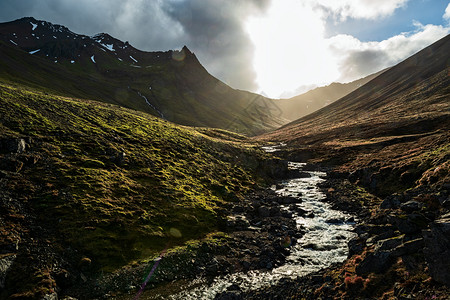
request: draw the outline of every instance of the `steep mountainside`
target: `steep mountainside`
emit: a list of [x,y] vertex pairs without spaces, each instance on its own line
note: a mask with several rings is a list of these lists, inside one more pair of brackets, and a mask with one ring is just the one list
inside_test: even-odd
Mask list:
[[326,186],[327,198],[335,207],[355,213],[359,219],[355,232],[358,236],[349,242],[349,258],[341,265],[328,268],[308,279],[269,288],[248,299],[277,298],[273,295],[287,295],[296,299],[330,298],[355,299],[448,299],[450,283],[450,192],[450,34],[442,39],[388,70],[360,88],[322,109],[263,136],[258,140],[283,142],[280,153],[293,160],[304,161],[328,168],[330,177]]
[[0,78],[10,83],[20,83],[61,95],[98,100],[140,110],[182,125],[214,127],[233,130],[247,134],[257,134],[279,126],[284,122],[279,117],[279,111],[262,109],[273,106],[271,100],[252,93],[233,89],[209,74],[200,63],[197,58],[186,46],[179,51],[155,52],[144,52],[133,47],[127,42],[120,41],[104,33],[91,37],[73,33],[68,28],[31,18],[24,18],[11,22],[0,24]]
[[[417,159],[426,152],[434,152],[433,156],[426,156],[430,159],[436,155],[445,155],[448,151],[448,140],[450,120],[449,81],[449,69],[450,37],[449,35],[385,72],[357,90],[322,109],[261,137],[264,140],[285,142],[296,147],[295,152],[304,158],[319,157],[323,161],[344,163],[351,170],[351,166],[365,164],[378,168],[393,162],[383,160],[383,155],[387,155],[398,162],[388,177],[381,175],[377,184],[373,180],[373,186],[381,188],[383,180],[393,179],[407,171],[403,165],[410,159]],[[423,172],[409,170],[411,179],[419,179]],[[404,145],[404,150],[389,151],[398,145]],[[429,165],[421,163],[421,171],[425,171]],[[421,147],[424,142],[428,147]]]
[[104,272],[112,271],[139,259],[147,259],[167,247],[173,247],[191,239],[199,239],[224,227],[224,206],[239,199],[263,180],[257,173],[262,174],[267,154],[247,143],[244,136],[217,129],[195,129],[179,126],[147,114],[103,103],[56,96],[1,84],[0,89],[0,260],[2,265],[0,298],[41,299],[44,294],[52,294],[56,285],[59,291],[76,284],[83,285],[90,276],[97,277]]
[[298,119],[326,106],[341,98],[365,84],[387,70],[383,70],[378,72],[357,80],[347,83],[333,83],[327,86],[319,87],[297,96],[287,99],[276,100],[275,104],[277,105],[282,112],[281,116],[291,121]]

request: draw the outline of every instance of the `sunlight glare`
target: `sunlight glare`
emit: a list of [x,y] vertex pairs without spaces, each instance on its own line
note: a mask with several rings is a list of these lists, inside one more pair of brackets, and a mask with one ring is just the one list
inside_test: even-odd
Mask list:
[[278,0],[274,2],[265,15],[250,18],[247,22],[246,29],[255,47],[255,51],[253,64],[257,77],[256,81],[262,91],[271,97],[279,97],[283,92],[294,91],[301,86],[315,84],[327,84],[334,80],[339,75],[335,61],[329,50],[327,42],[324,36],[325,28],[321,12],[295,0]]

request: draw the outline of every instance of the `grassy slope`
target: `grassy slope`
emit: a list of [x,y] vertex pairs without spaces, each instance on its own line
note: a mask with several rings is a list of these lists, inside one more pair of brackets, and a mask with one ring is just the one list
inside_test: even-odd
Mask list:
[[[8,137],[27,137],[29,148],[23,154],[11,154],[4,151],[0,156],[0,166],[2,170],[3,186],[15,199],[19,199],[26,211],[31,211],[38,224],[56,234],[50,234],[54,247],[64,249],[69,245],[77,249],[79,255],[89,257],[95,267],[105,270],[113,270],[133,260],[155,254],[168,244],[179,244],[187,240],[200,237],[219,229],[224,203],[240,199],[244,193],[256,185],[254,172],[259,160],[266,156],[262,152],[246,145],[244,137],[224,131],[181,127],[143,113],[133,111],[108,104],[49,95],[2,84],[0,88],[0,137],[4,140]],[[7,206],[2,208],[2,215],[6,216],[0,242],[3,246],[21,236],[19,246],[27,243],[23,233],[29,231],[26,214],[20,209],[12,210]],[[182,238],[175,238],[170,233],[171,227],[181,231]],[[255,156],[252,166],[246,163],[245,157]]]

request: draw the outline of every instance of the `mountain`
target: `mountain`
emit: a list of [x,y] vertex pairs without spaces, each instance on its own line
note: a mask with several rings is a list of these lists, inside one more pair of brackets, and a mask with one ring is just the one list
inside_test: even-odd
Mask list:
[[246,295],[245,299],[274,299],[286,296],[295,299],[377,299],[396,298],[426,299],[430,297],[448,299],[450,283],[450,240],[450,104],[450,34],[443,38],[381,74],[366,84],[344,97],[317,111],[255,139],[266,143],[273,142],[277,144],[278,154],[289,159],[309,163],[309,168],[327,170],[327,181],[322,187],[327,200],[334,208],[352,213],[357,219],[354,238],[348,243],[349,257],[341,264],[327,268],[310,276],[283,283]]
[[91,282],[102,274],[114,271],[139,260],[150,258],[168,246],[172,248],[191,240],[200,239],[223,228],[226,216],[224,209],[267,180],[264,169],[271,171],[277,163],[260,149],[248,143],[244,136],[218,129],[197,129],[174,124],[148,114],[105,103],[58,96],[26,88],[0,84],[0,260],[2,268],[0,275],[0,298],[40,299],[47,294],[54,294],[56,285],[59,292],[78,284],[87,291],[86,278]]
[[275,103],[282,112],[281,117],[291,121],[298,119],[328,105],[362,86],[387,70],[385,69],[360,79],[347,83],[332,83],[326,86],[316,88],[300,95],[287,99],[276,100]]
[[272,107],[272,100],[253,93],[233,89],[209,74],[190,50],[185,46],[180,51],[152,52],[140,51],[129,44],[116,39],[105,33],[98,34],[92,37],[73,33],[68,28],[32,18],[23,18],[18,20],[0,24],[0,77],[4,82],[25,84],[34,88],[66,96],[98,100],[149,113],[179,124],[193,126],[203,126],[234,130],[243,133],[252,135],[276,128],[285,122],[278,117],[279,112],[275,110],[263,110],[262,107]]
[[[390,180],[397,181],[405,176],[410,176],[410,184],[421,177],[425,171],[437,163],[429,165],[431,157],[447,155],[450,118],[450,106],[449,95],[450,89],[448,73],[449,69],[450,35],[442,39],[388,70],[353,92],[333,103],[309,115],[299,119],[261,137],[262,140],[283,142],[296,147],[293,151],[299,159],[316,158],[324,162],[341,163],[350,171],[355,164],[374,167],[375,170],[390,164],[388,177],[378,173],[372,180],[373,188],[386,189],[389,185],[383,186],[383,182]],[[427,157],[427,152],[434,152],[432,156]],[[408,167],[413,162],[418,165]],[[427,163],[423,162],[425,154]],[[393,167],[391,159],[395,160]],[[415,169],[420,164],[420,170]],[[396,146],[400,147],[393,151]]]

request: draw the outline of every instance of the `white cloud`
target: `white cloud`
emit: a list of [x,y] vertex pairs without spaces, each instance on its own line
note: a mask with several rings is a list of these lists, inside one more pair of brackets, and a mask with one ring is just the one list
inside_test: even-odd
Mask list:
[[450,32],[450,28],[436,25],[425,25],[415,22],[416,30],[413,32],[400,34],[380,42],[362,42],[352,36],[346,35],[338,35],[328,39],[330,50],[338,63],[340,75],[338,81],[346,82],[357,79],[375,72],[382,69],[396,64],[436,41],[445,36]]
[[[255,46],[255,52],[253,63],[257,76],[256,80],[261,90],[272,97],[291,95],[304,86],[329,84],[334,81],[346,82],[355,80],[396,64],[448,34],[450,27],[429,24],[425,25],[413,20],[414,31],[399,34],[382,41],[363,42],[350,35],[341,34],[325,39],[325,25],[331,11],[340,18],[372,18],[381,17],[392,13],[399,7],[406,4],[407,0],[354,1],[350,0],[336,1],[327,1],[323,0],[304,2],[293,0],[275,0],[272,4],[265,15],[250,19],[247,24],[247,29],[251,40]],[[317,3],[321,5],[321,9],[317,9]],[[324,9],[325,4],[328,10]]]
[[310,1],[311,5],[324,9],[328,14],[334,16],[338,21],[343,21],[350,17],[357,19],[375,19],[388,16],[394,13],[395,10],[406,5],[408,0],[353,0],[316,0]]
[[449,3],[445,10],[445,12],[443,16],[443,20],[444,19],[450,22],[450,3]]
[[305,87],[328,84],[339,80],[346,81],[356,79],[397,63],[449,33],[450,23],[450,3],[442,17],[449,22],[447,26],[423,25],[416,22],[414,31],[397,35],[380,42],[363,42],[349,35],[341,35],[325,38],[325,24],[331,20],[338,22],[348,19],[378,20],[391,15],[408,4],[408,0],[211,0],[81,0],[77,1],[65,0],[24,0],[0,1],[0,21],[6,21],[25,16],[31,16],[67,26],[75,32],[91,35],[100,32],[107,32],[120,39],[127,40],[134,46],[143,50],[160,50],[179,49],[185,44],[194,52],[210,73],[236,88],[251,90],[262,90],[272,97],[299,91]]

